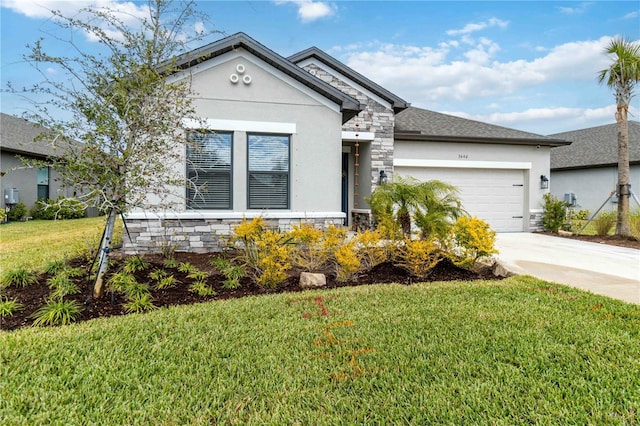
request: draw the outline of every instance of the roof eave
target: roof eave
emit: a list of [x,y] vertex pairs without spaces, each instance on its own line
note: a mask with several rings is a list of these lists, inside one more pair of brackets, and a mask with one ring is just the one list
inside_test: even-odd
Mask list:
[[542,146],[547,146],[551,147],[564,146],[571,144],[571,142],[559,139],[537,139],[515,138],[490,138],[480,137],[458,136],[436,135],[432,135],[415,132],[395,132],[395,140],[420,141],[445,142],[483,143],[481,144],[500,144]]

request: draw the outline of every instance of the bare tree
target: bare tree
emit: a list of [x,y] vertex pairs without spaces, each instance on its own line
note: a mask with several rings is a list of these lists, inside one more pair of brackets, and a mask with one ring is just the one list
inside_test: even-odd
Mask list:
[[[85,8],[72,18],[57,11],[51,11],[56,28],[66,30],[67,37],[52,36],[54,42],[64,43],[69,56],[49,55],[44,45],[51,40],[42,38],[30,47],[25,59],[42,74],[43,81],[25,91],[48,100],[44,103],[36,103],[34,112],[26,115],[32,120],[52,130],[42,135],[45,140],[65,154],[61,158],[53,160],[52,166],[60,171],[64,186],[82,188],[83,200],[107,212],[106,228],[100,247],[99,265],[93,292],[95,297],[102,297],[104,290],[104,281],[116,217],[137,208],[159,207],[168,209],[173,202],[167,195],[174,184],[184,186],[182,155],[177,147],[186,143],[184,132],[180,130],[184,119],[195,119],[189,78],[167,80],[167,76],[178,71],[174,65],[176,56],[187,51],[187,43],[204,38],[206,33],[194,29],[201,28],[208,19],[196,10],[194,1],[149,0],[134,16],[130,13],[105,8]],[[99,43],[97,53],[85,51],[74,38],[80,32]],[[46,70],[55,66],[63,77],[54,80]]]
[[608,55],[614,55],[614,60],[608,68],[599,72],[598,79],[599,83],[604,83],[615,91],[617,109],[615,114],[618,130],[618,184],[617,188],[618,202],[618,208],[616,230],[616,235],[631,236],[629,221],[630,217],[629,202],[631,192],[630,183],[629,148],[628,121],[628,111],[630,102],[633,96],[633,89],[640,79],[640,45],[622,37],[612,39],[603,52]]

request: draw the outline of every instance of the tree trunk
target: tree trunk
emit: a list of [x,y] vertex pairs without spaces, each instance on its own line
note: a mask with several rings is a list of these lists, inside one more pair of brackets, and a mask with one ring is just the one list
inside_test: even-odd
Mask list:
[[100,246],[98,270],[93,290],[93,298],[101,298],[104,294],[104,280],[108,267],[108,259],[111,246],[117,213],[115,209],[111,209],[108,214],[108,216],[104,234]]
[[616,235],[626,236],[630,237],[631,233],[629,220],[630,216],[629,206],[630,194],[629,142],[627,112],[626,105],[618,105],[618,110],[616,116],[618,132],[618,183],[617,187],[618,203],[618,207],[616,229]]

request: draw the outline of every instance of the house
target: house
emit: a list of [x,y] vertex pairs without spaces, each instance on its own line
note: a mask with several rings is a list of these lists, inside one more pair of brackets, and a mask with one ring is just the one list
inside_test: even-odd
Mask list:
[[310,48],[285,59],[243,33],[238,33],[193,51],[177,59],[180,70],[169,77],[170,82],[188,78],[195,93],[194,104],[201,121],[184,123],[186,137],[190,139],[190,148],[178,148],[184,160],[175,170],[184,174],[185,188],[175,188],[173,196],[178,207],[170,211],[137,210],[126,217],[131,240],[124,244],[126,250],[153,251],[167,244],[178,250],[207,251],[219,248],[219,236],[229,234],[233,226],[246,217],[264,216],[274,226],[285,228],[302,221],[324,226],[332,223],[365,227],[371,220],[367,198],[383,179],[392,179],[395,174],[413,176],[420,179],[441,179],[460,187],[465,209],[486,220],[498,231],[527,231],[539,228],[542,196],[547,190],[541,188],[540,177],[549,175],[549,154],[551,147],[566,145],[566,141],[441,114],[417,108],[317,48]]
[[[602,206],[602,210],[617,210],[617,199],[615,195],[609,199],[610,194],[617,189],[617,154],[618,150],[617,123],[556,134],[549,136],[573,141],[571,145],[554,148],[551,152],[551,165],[550,188],[553,195],[574,205],[576,209],[587,209],[592,215]],[[636,121],[629,121],[629,142],[630,176],[631,189],[637,200],[640,192],[640,123]],[[630,204],[632,211],[640,207],[632,197]]]
[[46,130],[38,125],[21,118],[6,114],[0,112],[0,186],[2,190],[2,196],[1,207],[5,209],[21,201],[30,210],[38,199],[56,198],[60,195],[67,196],[72,196],[73,192],[62,187],[57,173],[49,167],[30,168],[24,167],[20,157],[32,160],[43,160],[58,155],[50,146],[43,142],[35,141],[36,137]]

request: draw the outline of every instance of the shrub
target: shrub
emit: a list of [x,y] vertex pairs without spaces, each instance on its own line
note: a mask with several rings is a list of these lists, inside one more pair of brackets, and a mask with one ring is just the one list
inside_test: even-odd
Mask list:
[[153,299],[151,295],[152,294],[146,293],[137,294],[129,297],[127,302],[123,305],[124,309],[127,313],[140,313],[147,312],[153,310],[157,308],[153,303]]
[[637,240],[640,241],[640,210],[637,211],[631,214],[630,219],[630,227],[632,236]]
[[195,266],[188,262],[181,262],[180,264],[179,262],[177,269],[181,272],[188,274],[196,270]]
[[480,259],[484,257],[489,257],[498,252],[495,247],[495,242],[496,232],[491,229],[488,223],[476,217],[460,217],[453,226],[452,232],[455,245],[453,252],[453,262],[458,266],[466,268],[470,268]]
[[139,256],[134,256],[128,258],[125,263],[124,269],[126,272],[133,273],[146,270],[149,266],[148,262]]
[[608,234],[612,228],[616,223],[617,217],[617,213],[614,211],[603,211],[592,221],[593,225],[596,235],[601,236],[609,235]]
[[225,280],[223,283],[223,287],[229,289],[235,289],[240,287],[240,279],[244,277],[245,273],[244,268],[238,265],[233,264],[232,262],[226,259],[220,257],[216,257],[210,261],[211,265],[213,266],[221,273],[225,276]]
[[322,269],[329,259],[329,253],[323,243],[324,237],[324,232],[311,224],[304,223],[299,225],[294,225],[292,230],[286,234],[291,240],[292,245],[291,262],[294,265],[308,271],[316,271]]
[[291,237],[286,234],[282,235],[276,230],[265,229],[264,222],[261,217],[257,217],[250,221],[244,220],[235,227],[230,240],[239,250],[238,260],[244,267],[249,276],[258,284],[267,287],[274,288],[287,278],[287,272],[291,267],[290,259],[291,251]]
[[74,198],[66,198],[60,195],[56,200],[50,199],[46,201],[42,200],[38,200],[35,204],[30,213],[34,219],[51,220],[76,219],[85,217],[85,204]]
[[66,264],[64,260],[55,260],[47,263],[44,268],[43,272],[50,275],[54,275],[61,272],[67,268]]
[[368,230],[358,233],[355,238],[357,254],[361,264],[361,268],[366,270],[371,269],[377,265],[386,261],[390,258],[389,244],[385,243],[382,239],[382,233],[378,230]]
[[194,270],[190,272],[186,277],[196,281],[206,281],[206,280],[209,276],[209,274],[205,271],[194,269]]
[[123,293],[127,299],[132,299],[140,295],[147,294],[149,293],[149,285],[145,283],[139,283],[133,275],[123,270],[112,275],[107,282],[108,287],[111,291]]
[[19,303],[16,299],[11,299],[11,300],[4,296],[0,296],[0,317],[4,317],[11,316],[15,313],[23,309],[23,305]]
[[5,271],[0,278],[0,287],[4,288],[12,286],[17,287],[25,287],[34,284],[36,281],[36,275],[30,271],[25,268],[19,268],[13,270]]
[[202,297],[208,296],[212,296],[216,294],[215,290],[208,285],[205,280],[195,280],[189,288],[189,291],[194,292]]
[[67,295],[72,294],[76,294],[80,292],[80,289],[77,284],[72,281],[69,276],[63,273],[61,273],[53,277],[48,280],[48,285],[53,291],[50,297],[60,299]]
[[577,211],[573,211],[572,215],[572,219],[576,220],[580,220],[583,221],[588,219],[589,214],[589,210],[585,209],[584,209]]
[[173,275],[170,275],[163,277],[159,280],[157,282],[155,286],[156,289],[160,290],[169,288],[174,287],[178,284],[180,283]]
[[62,299],[51,299],[30,317],[34,318],[33,326],[46,326],[67,325],[76,320],[81,315],[82,309],[82,305],[78,302],[74,300],[67,301]]
[[442,254],[439,248],[433,241],[427,240],[413,240],[406,238],[403,245],[398,249],[396,264],[418,279],[426,279],[433,269],[442,259]]
[[549,193],[547,193],[542,197],[544,198],[542,224],[545,230],[556,233],[561,228],[565,221],[568,204],[565,202],[558,199]]
[[28,212],[26,207],[24,203],[20,202],[11,207],[7,214],[7,219],[10,221],[20,221],[26,219]]
[[356,242],[353,240],[348,242],[345,242],[336,249],[334,253],[336,276],[338,281],[344,282],[351,278],[356,273],[361,269],[361,263],[356,250]]
[[7,213],[5,208],[1,208],[3,209],[0,209],[0,223],[4,223],[7,219]]

